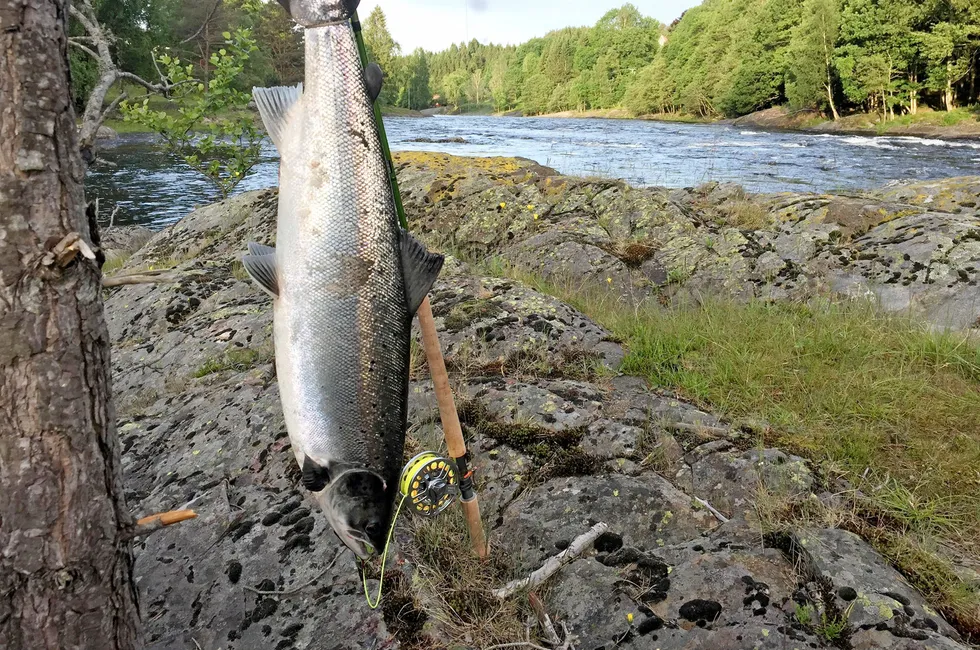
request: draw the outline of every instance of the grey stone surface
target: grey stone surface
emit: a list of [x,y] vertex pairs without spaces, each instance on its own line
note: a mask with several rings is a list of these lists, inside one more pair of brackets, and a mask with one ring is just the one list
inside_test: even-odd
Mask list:
[[617,180],[568,178],[532,163],[511,160],[475,165],[468,159],[434,155],[403,168],[402,183],[409,188],[406,205],[414,227],[432,241],[448,245],[479,258],[489,255],[556,282],[611,286],[627,301],[653,296],[664,302],[710,292],[737,298],[803,299],[829,294],[870,299],[886,311],[912,313],[938,326],[965,329],[977,328],[980,317],[980,180],[975,177],[895,185],[861,196],[788,194],[751,196],[735,185],[710,183],[694,189],[632,188]]
[[[957,633],[924,599],[913,587],[874,550],[853,533],[837,529],[808,529],[797,533],[797,542],[812,574],[828,579],[832,583],[835,604],[840,611],[847,612],[848,621],[853,628],[865,631],[888,632],[893,643],[899,643],[899,639],[911,639],[923,642],[938,636],[958,639]],[[868,643],[881,635],[869,634],[861,637]],[[926,646],[919,647],[947,647],[946,645]]]
[[[720,508],[751,510],[751,486],[763,483],[793,492],[811,489],[805,464],[777,450],[740,452],[738,432],[714,415],[648,386],[644,380],[615,374],[625,351],[604,329],[567,305],[514,281],[482,277],[454,258],[431,294],[495,552],[524,572],[534,568],[597,521],[605,521],[621,547],[609,543],[565,568],[543,592],[547,607],[583,640],[576,647],[676,648],[827,648],[793,618],[792,593],[804,584],[792,561],[761,543],[762,535],[748,516],[723,524],[693,500],[700,496]],[[137,543],[136,570],[149,647],[159,650],[194,647],[235,650],[413,647],[421,639],[452,639],[451,628],[425,616],[425,583],[411,579],[418,560],[411,552],[414,526],[400,525],[396,574],[409,576],[391,608],[367,608],[351,556],[343,551],[327,571],[340,545],[313,504],[303,495],[283,424],[274,372],[269,299],[242,275],[238,261],[247,241],[272,242],[276,193],[259,190],[199,210],[151,239],[122,269],[173,267],[174,283],[122,287],[108,291],[107,316],[113,341],[113,377],[129,505],[139,516],[192,504],[200,516]],[[496,191],[507,226],[519,230],[541,220],[560,221],[559,205],[595,238],[595,219],[584,211],[589,204],[621,215],[604,223],[609,232],[654,232],[693,209],[656,193],[651,203],[615,183],[590,196],[588,182],[552,191],[545,171],[528,181],[518,167],[519,188],[478,176],[469,181],[475,193]],[[936,618],[925,647],[958,648],[950,628],[862,542],[829,535],[833,554],[814,556],[819,572],[854,576],[846,581],[870,600],[850,630],[861,648],[902,647],[902,620],[873,618],[893,590],[912,602],[909,627]],[[408,453],[442,447],[437,411],[423,364],[412,368]],[[299,588],[283,599],[252,591]],[[479,214],[461,235],[479,239]],[[721,202],[733,189],[713,188],[705,196]],[[677,232],[700,228],[684,221]]]

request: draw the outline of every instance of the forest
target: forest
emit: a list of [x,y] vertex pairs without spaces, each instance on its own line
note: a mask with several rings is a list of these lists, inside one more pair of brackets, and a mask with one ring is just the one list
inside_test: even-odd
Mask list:
[[[568,27],[511,47],[469,41],[436,53],[420,49],[404,54],[391,34],[380,7],[362,21],[369,52],[387,73],[381,100],[385,105],[417,110],[439,104],[470,111],[498,112],[518,109],[526,114],[622,108],[635,115],[666,114],[706,119],[738,116],[777,105],[820,110],[833,117],[850,112],[878,113],[884,117],[915,114],[923,108],[948,111],[977,104],[980,87],[980,2],[963,0],[707,0],[667,26],[641,14],[633,4],[610,10],[592,27]],[[153,76],[154,53],[168,49],[201,67],[205,79],[211,51],[222,46],[222,34],[233,28],[248,28],[259,47],[239,81],[242,87],[295,82],[302,78],[302,38],[276,3],[259,0],[103,0],[97,5],[103,25],[114,34],[117,60],[122,69]],[[81,106],[97,75],[97,65],[83,50],[72,50],[73,92]]]

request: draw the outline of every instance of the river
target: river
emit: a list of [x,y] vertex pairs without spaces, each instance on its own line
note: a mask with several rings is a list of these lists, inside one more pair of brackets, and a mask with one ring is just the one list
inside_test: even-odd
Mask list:
[[[737,182],[753,192],[809,191],[817,192],[850,191],[874,188],[895,180],[939,178],[980,174],[980,141],[946,141],[907,137],[877,137],[753,131],[722,125],[704,125],[628,120],[443,116],[427,118],[386,117],[385,123],[392,149],[437,151],[466,156],[522,156],[572,175],[596,175],[623,179],[634,185],[686,187],[713,180]],[[102,214],[119,205],[116,223],[140,223],[157,229],[175,221],[195,207],[213,201],[218,197],[203,177],[163,154],[148,135],[127,135],[105,145],[100,154],[107,162],[91,169],[86,180],[87,199],[100,198]],[[262,160],[236,192],[276,185],[278,156],[270,143],[265,144]]]

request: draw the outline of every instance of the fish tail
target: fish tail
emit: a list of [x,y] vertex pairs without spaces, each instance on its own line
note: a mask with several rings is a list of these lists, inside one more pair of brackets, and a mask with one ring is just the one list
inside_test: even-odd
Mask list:
[[332,24],[350,19],[358,8],[359,0],[339,0],[335,2],[325,2],[321,0],[279,0],[279,2],[296,22],[305,28],[312,28]]

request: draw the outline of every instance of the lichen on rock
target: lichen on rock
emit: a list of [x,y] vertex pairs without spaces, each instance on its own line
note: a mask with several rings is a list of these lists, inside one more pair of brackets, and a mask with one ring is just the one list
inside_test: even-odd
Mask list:
[[[599,520],[609,524],[609,535],[556,577],[542,595],[551,614],[568,625],[580,648],[830,648],[836,645],[796,618],[796,605],[807,580],[792,553],[765,543],[752,503],[757,486],[802,500],[819,487],[804,460],[775,449],[748,449],[737,427],[640,379],[618,375],[623,347],[609,332],[570,306],[513,279],[486,277],[475,265],[451,259],[430,296],[458,401],[494,554],[489,567],[524,575]],[[475,647],[522,640],[523,619],[508,626],[469,623],[489,602],[484,584],[456,585],[466,592],[432,593],[433,576],[466,560],[439,548],[438,525],[400,524],[390,594],[379,611],[367,608],[354,562],[302,489],[283,423],[271,354],[271,302],[235,266],[249,240],[273,243],[276,192],[262,189],[198,210],[156,235],[127,262],[123,272],[165,262],[177,273],[175,283],[112,288],[106,298],[128,498],[133,511],[150,514],[192,503],[200,518],[156,533],[137,544],[136,567],[149,648],[258,648]],[[796,220],[785,220],[788,197],[752,197],[725,186],[692,191],[640,190],[609,181],[568,179],[526,160],[467,160],[441,155],[402,154],[397,164],[414,228],[435,246],[475,261],[492,255],[545,275],[573,277],[641,294],[727,287],[762,296],[773,285],[794,297],[818,275],[842,290],[863,286],[882,293],[883,259],[928,309],[959,299],[976,278],[976,213],[942,214],[919,210],[881,222],[828,223],[825,198],[795,205]],[[909,629],[933,648],[962,648],[951,628],[861,540],[816,528],[805,538],[835,540],[830,556],[813,555],[814,574],[854,575],[840,584],[908,617],[908,625],[868,617],[868,607],[847,626],[865,648],[899,647]],[[423,365],[411,383],[409,451],[440,447],[438,412]],[[771,225],[755,232],[720,224],[703,210],[735,199],[765,206]],[[441,603],[456,604],[464,614],[446,622]],[[458,531],[459,514],[450,512],[442,527]],[[964,306],[955,323],[965,323],[972,315]],[[288,597],[259,592],[299,589]]]

